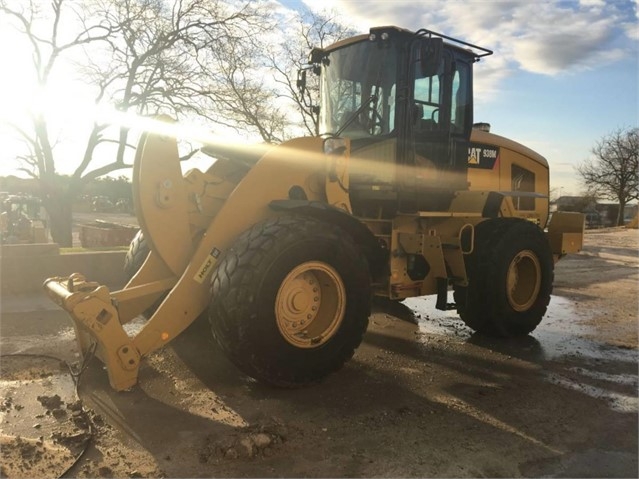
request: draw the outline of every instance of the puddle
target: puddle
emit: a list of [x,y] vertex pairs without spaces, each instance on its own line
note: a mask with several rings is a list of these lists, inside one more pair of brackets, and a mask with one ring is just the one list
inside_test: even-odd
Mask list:
[[75,386],[66,365],[52,358],[20,355],[6,355],[2,357],[0,387],[0,454],[2,469],[2,477],[58,477],[71,466],[89,438],[87,422],[75,393]]
[[[467,340],[473,335],[473,331],[464,324],[455,310],[447,311],[440,311],[435,308],[436,297],[422,297],[408,298],[401,303],[412,310],[420,332],[421,334],[453,335],[457,337],[461,340]],[[452,291],[448,299],[449,302],[453,302]]]
[[[495,339],[478,335],[465,325],[454,310],[442,311],[435,309],[435,297],[421,297],[405,299],[401,304],[412,310],[420,332],[424,334],[446,335],[455,337],[462,341],[469,341],[508,354],[531,360],[556,360],[571,356],[579,356],[593,359],[610,360],[619,360],[624,362],[637,361],[637,351],[614,347],[596,342],[586,338],[593,331],[588,327],[583,325],[583,321],[591,318],[596,312],[583,308],[577,310],[575,302],[560,296],[552,296],[545,316],[539,326],[528,337],[507,339]],[[451,292],[449,301],[453,301]]]
[[[546,378],[552,383],[584,394],[594,398],[603,400],[607,402],[610,408],[618,412],[625,413],[636,413],[639,409],[639,400],[636,396],[632,396],[608,390],[607,389],[591,385],[581,381],[577,381],[556,373],[549,373]],[[622,383],[627,378],[621,378]]]
[[544,354],[543,360],[557,360],[568,356],[603,361],[616,361],[626,363],[636,363],[638,358],[637,350],[627,349],[604,344],[588,338],[594,334],[594,330],[581,322],[591,319],[597,312],[584,307],[578,308],[578,303],[559,296],[552,296],[547,313],[539,326],[532,334],[542,346]]
[[57,355],[59,351],[65,351],[65,359],[69,359],[72,356],[78,358],[78,353],[73,354],[72,351],[76,349],[75,331],[71,326],[60,330],[56,335],[25,335],[9,337],[4,336],[0,337],[0,348],[4,354],[13,354],[28,353],[36,351],[43,354],[50,354]]
[[612,374],[604,372],[593,371],[579,367],[574,368],[570,368],[570,371],[601,381],[605,381],[635,388],[636,390],[639,386],[639,377],[635,375]]
[[575,307],[576,303],[560,296],[552,296],[546,314],[538,327],[531,334],[542,346],[544,353],[543,359],[548,360],[558,359],[575,353],[584,354],[589,353],[595,358],[600,347],[594,342],[583,338],[590,330],[579,324],[579,320],[588,320],[594,312],[583,309],[578,311]]
[[547,380],[551,383],[605,401],[611,409],[624,413],[636,413],[639,409],[637,365],[639,361],[639,352],[635,349],[625,349],[597,342],[588,338],[594,331],[583,323],[595,315],[596,311],[589,310],[564,297],[552,296],[546,315],[535,331],[527,337],[498,339],[476,334],[462,322],[455,311],[440,311],[435,308],[435,299],[427,297],[413,298],[402,301],[404,305],[413,311],[420,332],[424,335],[443,335],[454,341],[471,344],[499,353],[542,365]]

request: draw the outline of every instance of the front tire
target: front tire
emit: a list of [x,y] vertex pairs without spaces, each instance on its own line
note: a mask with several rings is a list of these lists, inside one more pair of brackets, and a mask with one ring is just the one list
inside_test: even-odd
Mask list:
[[213,336],[231,361],[246,374],[260,381],[276,386],[291,387],[317,382],[343,366],[353,355],[367,327],[370,310],[371,291],[368,265],[360,250],[348,234],[336,226],[301,216],[283,216],[258,224],[239,237],[220,262],[212,276],[209,316]]
[[127,280],[129,280],[137,273],[144,263],[150,252],[150,249],[141,230],[139,230],[130,242],[129,248],[125,256],[124,266],[124,270]]
[[542,230],[536,225],[526,220],[510,218],[501,218],[482,222],[476,228],[476,239],[474,251],[467,259],[468,287],[455,287],[454,295],[458,313],[466,325],[479,332],[495,336],[505,337],[526,335],[533,331],[541,321],[547,309],[552,291],[554,263],[550,246]]

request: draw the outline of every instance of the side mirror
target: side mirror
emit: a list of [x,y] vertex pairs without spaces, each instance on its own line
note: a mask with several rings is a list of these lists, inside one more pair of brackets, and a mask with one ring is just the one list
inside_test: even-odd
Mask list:
[[297,80],[296,84],[299,92],[301,93],[305,90],[306,86],[306,71],[305,69],[302,69],[298,70]]
[[312,64],[320,64],[324,59],[326,55],[326,53],[320,48],[314,47],[316,48],[312,48],[309,57],[309,63]]
[[420,45],[419,59],[420,65],[420,73],[422,77],[430,77],[436,74],[440,66],[443,53],[443,38],[428,38],[423,40]]

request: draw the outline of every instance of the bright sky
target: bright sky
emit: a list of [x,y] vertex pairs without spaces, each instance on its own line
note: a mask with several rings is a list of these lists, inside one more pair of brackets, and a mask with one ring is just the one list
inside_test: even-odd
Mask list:
[[[546,157],[551,165],[551,186],[557,194],[579,194],[581,190],[573,166],[589,157],[594,142],[618,128],[639,126],[639,26],[636,0],[535,1],[525,0],[422,0],[416,1],[388,0],[279,0],[283,7],[295,9],[306,3],[308,7],[333,9],[344,20],[348,19],[356,30],[366,33],[371,26],[394,25],[410,29],[427,28],[492,49],[496,53],[475,65],[475,121],[490,122],[493,132],[523,143]],[[14,115],[12,108],[21,103],[40,98],[32,94],[25,100],[26,84],[20,70],[28,61],[15,38],[0,26],[0,62],[14,66],[0,77],[0,118]],[[60,78],[67,86],[58,89],[56,95],[36,103],[58,111],[61,125],[70,125],[74,121],[72,111],[88,100],[76,84]],[[4,152],[0,153],[0,175],[10,173],[16,164],[8,160],[12,150],[5,144]]]

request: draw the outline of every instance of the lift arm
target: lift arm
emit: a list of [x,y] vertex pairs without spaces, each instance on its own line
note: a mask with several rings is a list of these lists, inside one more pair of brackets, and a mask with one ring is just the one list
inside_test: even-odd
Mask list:
[[[77,340],[83,355],[93,350],[106,365],[111,385],[116,390],[128,389],[136,383],[141,358],[166,345],[190,325],[208,306],[210,299],[210,275],[223,252],[230,247],[237,236],[254,224],[278,213],[268,206],[274,200],[288,199],[291,185],[298,185],[310,201],[327,201],[320,179],[326,176],[327,166],[320,138],[300,138],[268,151],[245,176],[229,174],[228,164],[215,164],[205,173],[193,170],[182,176],[175,138],[148,133],[142,137],[138,146],[134,167],[134,200],[141,229],[151,248],[151,252],[142,267],[122,290],[111,292],[107,287],[87,280],[81,274],[47,279],[44,286],[49,296],[69,314],[74,322]],[[163,298],[162,302],[137,334],[131,338],[123,326]]]

